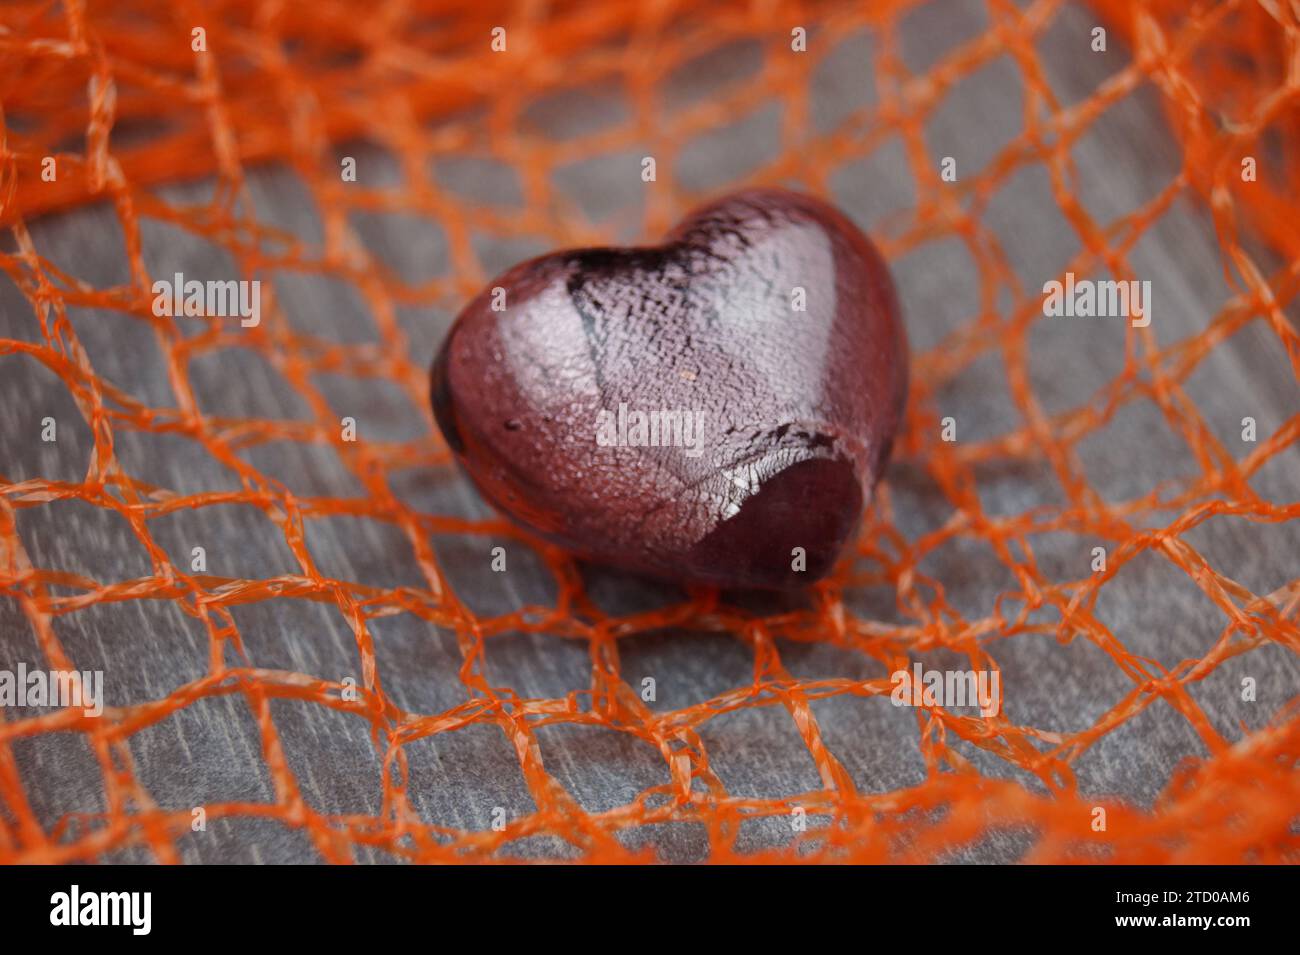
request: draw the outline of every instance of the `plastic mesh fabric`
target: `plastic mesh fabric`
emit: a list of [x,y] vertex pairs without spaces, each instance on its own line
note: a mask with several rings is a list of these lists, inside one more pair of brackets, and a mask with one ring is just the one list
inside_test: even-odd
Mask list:
[[[1186,537],[1216,516],[1270,524],[1300,519],[1300,501],[1264,498],[1250,481],[1300,438],[1300,413],[1249,445],[1228,446],[1207,423],[1184,385],[1208,355],[1248,324],[1266,327],[1296,374],[1300,342],[1286,315],[1300,284],[1300,143],[1300,22],[1290,2],[1101,2],[1099,20],[1130,45],[1131,61],[1078,103],[1056,101],[1036,42],[1062,5],[988,2],[990,28],[911,75],[899,56],[897,24],[916,4],[710,5],[705,12],[665,3],[503,4],[301,3],[8,3],[0,12],[0,221],[11,242],[0,263],[39,317],[40,337],[0,340],[0,355],[28,355],[59,378],[94,434],[85,480],[14,479],[0,460],[0,594],[18,603],[50,668],[77,668],[56,633],[59,616],[118,601],[172,601],[207,630],[212,662],[207,677],[88,719],[75,709],[0,719],[0,862],[71,861],[137,845],[170,862],[192,821],[191,806],[156,806],[139,780],[129,740],[206,697],[242,694],[255,717],[276,799],[268,803],[206,801],[208,818],[267,817],[304,833],[325,860],[348,861],[363,844],[415,861],[487,860],[523,836],[558,835],[588,862],[654,858],[619,841],[618,832],[647,823],[704,823],[712,861],[732,861],[742,821],[806,811],[809,825],[786,846],[743,858],[769,860],[932,861],[997,829],[1030,830],[1028,861],[1295,861],[1300,717],[1292,699],[1263,726],[1230,739],[1208,720],[1188,689],[1229,660],[1271,644],[1297,652],[1300,579],[1259,594],[1207,560]],[[889,259],[942,237],[964,243],[978,263],[978,316],[914,358],[913,388],[895,465],[923,471],[949,501],[951,518],[927,535],[899,530],[888,474],[851,558],[796,611],[744,611],[705,591],[662,609],[615,618],[590,598],[572,560],[495,520],[474,521],[415,510],[391,491],[395,470],[452,467],[427,410],[427,372],[394,314],[397,306],[456,308],[489,277],[471,235],[529,233],[562,247],[613,240],[614,224],[593,224],[553,184],[557,167],[593,153],[645,147],[659,165],[636,236],[657,238],[698,198],[674,180],[674,161],[688,139],[773,101],[782,103],[782,150],[745,183],[789,182],[823,193],[834,170],[901,136],[916,186],[915,201],[876,235]],[[1162,347],[1150,329],[1128,328],[1124,368],[1074,408],[1047,412],[1027,373],[1028,338],[1043,316],[1039,290],[1023,286],[988,235],[986,204],[1001,183],[1023,168],[1041,168],[1081,250],[1069,270],[1136,279],[1127,256],[1174,202],[1190,197],[1210,208],[1232,299],[1196,334]],[[928,772],[922,783],[892,792],[865,792],[824,739],[813,704],[836,697],[889,695],[889,679],[800,679],[786,670],[777,640],[830,644],[898,669],[918,650],[951,649],[973,669],[995,668],[1000,644],[1044,634],[1097,645],[1132,688],[1085,730],[1063,733],[929,707],[910,712]],[[154,316],[138,226],[145,216],[172,223],[226,249],[245,279],[287,262],[340,281],[362,297],[379,331],[379,344],[342,344],[294,330],[271,300],[260,325]],[[535,809],[497,830],[430,825],[412,808],[404,746],[476,725],[497,726],[515,753]],[[1118,101],[1145,83],[1157,90],[1184,161],[1179,175],[1150,202],[1099,222],[1077,198],[1070,148]],[[270,703],[290,698],[364,717],[383,763],[383,811],[371,817],[315,811],[285,755]],[[1137,654],[1093,612],[1100,595],[1148,553],[1176,568],[1222,612],[1218,639],[1171,668]],[[320,600],[347,620],[363,663],[357,700],[316,676],[231,663],[242,641],[231,607],[296,599]],[[620,667],[619,640],[676,626],[731,634],[754,654],[753,681],[684,708],[651,709]],[[1071,765],[1106,736],[1162,702],[1193,726],[1208,755],[1179,766],[1150,811],[1077,792]],[[301,572],[267,581],[192,572],[154,539],[150,521],[176,511],[233,503],[256,506],[281,530]],[[1015,63],[1025,89],[1023,131],[977,173],[943,183],[923,127],[949,91],[1001,56]],[[719,715],[762,706],[786,709],[821,777],[822,788],[793,797],[753,798],[728,793],[700,731]],[[17,526],[19,511],[73,498],[127,519],[154,567],[150,576],[103,581],[32,563]],[[606,811],[587,811],[548,771],[537,731],[562,723],[635,736],[661,753],[668,781]],[[1092,486],[1075,449],[1134,401],[1153,401],[1198,466],[1144,496],[1111,500]],[[535,548],[558,582],[557,601],[490,618],[474,614],[445,576],[434,535],[512,538]],[[374,649],[373,621],[400,612],[457,635],[465,701],[442,712],[404,712],[387,692]],[[257,351],[305,401],[313,420],[225,419],[204,413],[186,370],[196,357],[225,347]],[[424,586],[381,588],[328,576],[315,564],[304,527],[334,514],[387,523],[410,542]],[[153,327],[176,403],[154,408],[97,373],[67,316],[69,306],[113,309]],[[132,282],[98,289],[40,255],[27,228],[35,215],[107,199],[126,239]],[[99,764],[108,812],[93,818],[39,819],[13,745],[58,734],[83,734]],[[591,689],[557,699],[529,698],[488,680],[482,663],[493,642],[523,632],[589,644]],[[447,237],[453,277],[413,286],[373,260],[348,224],[356,210],[407,210],[437,219]],[[409,442],[346,441],[311,376],[322,371],[395,384],[425,416],[425,436]],[[141,482],[118,463],[114,438],[130,430],[183,435],[240,478],[242,490],[183,493]],[[941,441],[939,391],[988,354],[1001,356],[1020,425],[984,440]],[[809,123],[810,79],[834,36],[870,30],[879,97],[821,135]],[[365,491],[361,497],[299,497],[251,465],[239,450],[273,440],[332,446]],[[625,121],[559,142],[525,134],[520,116],[553,89],[620,81],[633,108]],[[760,41],[763,66],[753,78],[662,121],[657,96],[672,69],[732,39]],[[960,614],[922,562],[954,538],[984,542],[1016,580],[977,617]],[[318,202],[325,232],[319,248],[256,221],[245,171],[272,158],[289,164]],[[473,147],[511,166],[523,187],[523,210],[508,213],[435,185],[427,161]],[[1045,463],[1064,490],[1062,504],[990,514],[976,491],[978,471]],[[366,138],[398,159],[405,181],[393,187],[341,182],[333,143]],[[1055,530],[1105,544],[1105,572],[1045,570],[1028,539]],[[160,198],[153,185],[196,176],[216,177],[212,203],[183,209]],[[871,585],[891,588],[903,622],[883,622],[854,609],[846,594]],[[956,742],[978,748],[1041,782],[979,772]],[[488,45],[492,27],[507,25],[510,71]],[[1258,182],[1240,180],[1246,154],[1290,159],[1260,163]],[[810,28],[808,53],[791,54],[790,25]],[[191,51],[192,25],[206,26],[207,53]],[[42,182],[42,157],[57,156],[58,180]],[[1090,827],[1096,805],[1108,809],[1105,831]]]

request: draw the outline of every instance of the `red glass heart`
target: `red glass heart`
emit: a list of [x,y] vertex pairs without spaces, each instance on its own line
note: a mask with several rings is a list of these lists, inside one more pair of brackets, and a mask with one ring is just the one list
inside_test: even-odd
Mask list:
[[432,367],[432,403],[439,426],[461,464],[486,499],[519,523],[595,562],[670,579],[742,588],[787,588],[826,574],[851,537],[889,455],[907,395],[907,344],[888,270],[872,243],[842,214],[819,200],[782,190],[762,189],[735,193],[693,212],[657,247],[580,249],[554,253],[517,265],[495,280],[460,312]]

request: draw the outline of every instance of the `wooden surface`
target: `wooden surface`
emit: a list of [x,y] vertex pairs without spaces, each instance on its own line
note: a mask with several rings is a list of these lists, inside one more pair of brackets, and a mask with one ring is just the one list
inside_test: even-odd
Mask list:
[[[138,777],[158,806],[275,799],[249,703],[238,694],[200,701],[129,741]],[[53,626],[77,667],[105,669],[110,705],[160,698],[207,671],[207,634],[172,602],[124,600],[58,616]],[[533,809],[513,751],[498,729],[480,726],[410,744],[410,797],[423,819],[463,829],[487,828],[495,805],[514,817]],[[1131,688],[1113,662],[1087,640],[1012,639],[990,649],[1002,669],[1008,715],[1018,724],[1065,731],[1089,726]],[[0,474],[6,480],[83,478],[91,445],[89,430],[65,387],[33,360],[0,355]],[[1179,570],[1147,554],[1103,590],[1097,616],[1133,651],[1171,666],[1212,646],[1224,617]],[[1132,210],[1177,174],[1178,155],[1149,90],[1119,102],[1076,149],[1079,197],[1102,222]],[[287,756],[310,805],[325,813],[379,814],[381,766],[366,724],[322,707],[281,700],[270,704]],[[1156,337],[1170,343],[1204,326],[1228,297],[1207,215],[1182,199],[1129,257],[1135,273],[1154,281]],[[1231,448],[1246,414],[1268,435],[1300,408],[1300,391],[1274,338],[1256,322],[1213,352],[1188,387],[1208,426]],[[787,711],[773,705],[714,718],[702,730],[713,766],[733,794],[775,795],[819,789],[821,781]],[[358,673],[357,642],[339,611],[323,603],[279,598],[234,608],[232,615],[254,664],[337,680]],[[74,501],[19,508],[18,528],[31,562],[109,582],[150,576],[151,564],[121,517]],[[1149,808],[1180,759],[1207,754],[1190,725],[1170,707],[1157,703],[1086,751],[1074,766],[1081,792],[1122,796]],[[914,718],[883,699],[841,697],[812,705],[827,744],[866,793],[919,784],[925,776]],[[538,732],[547,769],[590,811],[615,807],[669,778],[660,754],[619,734],[560,726]],[[704,633],[665,632],[620,642],[624,679],[657,678],[659,708],[675,708],[752,681],[753,653],[735,640]],[[157,518],[150,528],[177,563],[202,543],[213,575],[259,579],[299,569],[277,528],[253,508],[223,505]],[[1137,403],[1080,449],[1088,478],[1108,501],[1132,498],[1198,467],[1153,405]],[[978,169],[1021,128],[1021,80],[1005,57],[962,83],[926,129],[933,154],[958,156],[961,171]],[[372,621],[376,652],[387,692],[410,712],[437,713],[464,698],[454,637],[403,613]],[[1123,323],[1041,322],[1032,335],[1032,385],[1049,412],[1079,405],[1122,366]],[[1046,170],[1019,173],[993,200],[987,216],[1027,289],[1057,274],[1080,244],[1053,202]],[[893,265],[914,349],[927,349],[976,312],[974,262],[958,243],[930,244]],[[1229,661],[1190,692],[1229,741],[1264,724],[1300,691],[1297,658],[1274,644]],[[65,813],[105,811],[101,774],[81,735],[47,733],[12,744],[33,810],[46,827]],[[322,572],[344,580],[423,588],[409,545],[387,524],[338,517],[310,523],[307,542]],[[136,398],[162,408],[175,403],[151,329],[121,312],[74,310],[70,317],[96,371]],[[1300,526],[1214,519],[1186,536],[1211,564],[1262,595],[1296,578]],[[227,349],[190,367],[202,411],[226,417],[311,418],[276,370],[249,350]],[[526,697],[557,698],[590,685],[589,649],[579,641],[526,635],[491,641],[485,664],[490,681]],[[121,230],[110,207],[92,207],[31,225],[38,252],[97,288],[128,283]],[[482,614],[553,600],[553,582],[522,552],[503,576],[486,571],[488,540],[449,538],[434,542],[459,596]],[[182,493],[239,488],[230,472],[186,439],[123,431],[114,435],[118,460],[137,478]],[[356,295],[319,277],[277,274],[278,303],[293,326],[339,342],[375,341],[374,325]],[[781,129],[775,112],[718,131],[683,152],[677,169],[689,187],[724,187],[771,153]],[[306,837],[274,822],[220,821],[177,842],[185,861],[299,861],[319,858]],[[915,194],[898,141],[832,177],[832,196],[865,228],[879,227]],[[405,441],[428,436],[430,416],[394,389],[323,374],[315,381],[336,411],[364,422],[366,440]],[[372,214],[353,221],[368,250],[411,282],[447,272],[446,238],[430,219]],[[363,492],[329,447],[290,442],[247,449],[245,458],[297,494],[349,497]],[[1123,63],[1123,52],[1081,55],[1091,18],[1070,7],[1039,43],[1061,97],[1077,101]],[[960,612],[981,617],[1015,581],[985,545],[956,544],[927,564]],[[939,396],[974,440],[1019,425],[997,358],[970,367]],[[815,81],[814,119],[823,130],[872,98],[869,41],[848,36]],[[146,220],[144,258],[153,276],[234,274],[218,249],[154,220]],[[904,53],[917,71],[984,25],[977,6],[948,3],[904,22]],[[251,178],[264,220],[318,240],[321,219],[290,171],[261,168]],[[395,490],[421,512],[485,517],[490,512],[463,480],[447,470],[397,474]],[[1045,465],[980,475],[979,495],[989,511],[1013,514],[1062,497]],[[916,536],[946,521],[950,508],[914,463],[900,462],[888,476],[903,533]],[[576,202],[596,215],[636,208],[641,184],[632,168],[599,163],[567,185]],[[781,644],[782,660],[796,677],[881,675],[878,665],[827,645]],[[673,589],[588,567],[590,590],[607,609],[653,606],[676,598]],[[707,852],[703,827],[682,823],[626,833],[627,845],[652,845],[664,859],[694,861]],[[42,663],[30,626],[14,600],[0,596],[0,667]],[[1084,575],[1091,542],[1052,534],[1037,543],[1039,560],[1064,580]],[[1250,483],[1275,503],[1300,499],[1300,456],[1293,447]],[[0,337],[37,341],[40,330],[23,295],[0,277]],[[407,309],[400,317],[416,361],[427,364],[451,316]],[[508,177],[468,162],[443,171],[452,187],[518,201]],[[745,71],[752,51],[736,47],[681,80],[683,95]],[[1013,860],[1032,842],[1030,833],[1007,832],[953,855],[959,861]],[[747,851],[790,841],[784,820],[747,822],[738,847]],[[491,269],[544,249],[533,237],[481,246]],[[981,772],[1042,786],[979,749],[958,745]],[[890,593],[850,594],[856,613],[898,620]],[[552,839],[532,839],[513,847],[519,856],[568,857],[574,850]],[[198,183],[164,190],[170,200],[200,201],[211,187]],[[363,152],[366,175],[397,175],[389,157]],[[44,415],[61,422],[56,446],[36,440]],[[558,108],[550,123],[581,122],[586,105]],[[1241,677],[1258,680],[1258,702],[1241,703]],[[934,652],[918,656],[930,667],[956,659]],[[109,858],[142,861],[150,854],[130,849]]]

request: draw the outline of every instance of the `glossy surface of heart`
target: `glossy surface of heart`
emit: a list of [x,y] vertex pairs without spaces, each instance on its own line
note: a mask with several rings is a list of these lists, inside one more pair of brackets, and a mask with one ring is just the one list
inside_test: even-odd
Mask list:
[[740,588],[788,588],[826,574],[854,533],[890,450],[903,411],[907,384],[907,346],[887,268],[872,244],[848,219],[818,199],[766,188],[736,193],[693,212],[659,247],[570,250],[524,262],[493,281],[457,318],[432,368],[432,397],[436,421],[464,469],[488,501],[523,525],[593,561],[665,578]]

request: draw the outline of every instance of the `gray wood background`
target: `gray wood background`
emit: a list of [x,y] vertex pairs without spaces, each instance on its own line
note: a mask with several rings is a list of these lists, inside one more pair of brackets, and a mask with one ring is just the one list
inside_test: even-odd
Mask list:
[[[159,807],[274,798],[249,702],[237,694],[202,700],[130,739],[136,774]],[[105,669],[110,705],[160,698],[207,671],[208,639],[196,622],[167,601],[122,601],[58,616],[53,626],[77,667]],[[488,828],[492,806],[520,816],[533,810],[512,748],[496,727],[478,726],[410,744],[410,798],[423,819],[463,830]],[[1010,639],[989,648],[1002,668],[1008,714],[1018,723],[1067,732],[1089,726],[1131,688],[1109,658],[1083,638],[1062,646],[1048,636]],[[80,481],[92,446],[89,431],[66,389],[36,361],[0,354],[0,485],[34,479]],[[1079,195],[1100,222],[1130,212],[1177,173],[1180,153],[1165,132],[1156,94],[1145,88],[1114,106],[1075,149]],[[1132,650],[1171,666],[1212,646],[1225,623],[1219,611],[1174,566],[1147,554],[1103,589],[1097,615]],[[275,700],[271,712],[307,802],[322,813],[378,815],[381,765],[363,722],[315,705]],[[1130,255],[1135,274],[1154,281],[1156,337],[1171,343],[1205,326],[1228,298],[1212,228],[1203,210],[1181,199]],[[1210,427],[1232,448],[1244,414],[1267,436],[1300,408],[1300,392],[1275,338],[1257,321],[1214,351],[1187,387]],[[773,797],[821,788],[813,763],[782,706],[764,706],[714,718],[702,730],[713,766],[731,793]],[[18,529],[31,562],[109,582],[150,576],[150,561],[121,517],[74,501],[19,508]],[[1074,765],[1081,792],[1122,796],[1148,808],[1183,758],[1208,755],[1190,726],[1170,707],[1157,703],[1085,752]],[[358,673],[357,643],[341,614],[328,604],[283,598],[234,607],[233,617],[253,663],[335,680]],[[914,717],[883,700],[839,697],[812,705],[827,744],[866,793],[918,784],[925,778]],[[728,636],[676,631],[629,637],[619,647],[624,678],[656,677],[659,709],[677,708],[752,681],[753,652]],[[620,734],[566,726],[538,731],[546,767],[588,811],[609,809],[670,778],[659,753]],[[1130,498],[1198,470],[1188,450],[1151,404],[1135,403],[1079,449],[1090,482],[1110,501]],[[213,575],[262,578],[299,570],[279,530],[254,508],[220,505],[154,519],[150,530],[177,563],[203,543]],[[925,127],[933,154],[958,156],[961,170],[977,170],[1020,130],[1023,82],[1005,56],[957,86]],[[434,714],[465,699],[454,636],[405,613],[370,623],[386,691],[407,711]],[[1058,211],[1042,166],[1017,173],[984,215],[1027,288],[1042,284],[1078,252],[1079,240]],[[1050,413],[1079,405],[1122,366],[1123,326],[1041,321],[1032,334],[1033,387]],[[928,350],[976,312],[974,262],[958,242],[931,243],[894,264],[914,351]],[[1229,740],[1263,725],[1300,692],[1300,665],[1285,648],[1270,644],[1226,663],[1190,692]],[[33,808],[46,828],[67,813],[105,811],[103,780],[84,739],[76,733],[43,733],[11,744]],[[195,360],[190,370],[202,410],[218,417],[312,418],[277,370],[252,351],[230,348]],[[424,588],[407,543],[388,524],[337,517],[310,523],[307,543],[323,572],[347,581]],[[73,309],[70,318],[97,372],[139,400],[161,408],[175,404],[151,330],[122,312]],[[1262,595],[1296,578],[1300,526],[1216,518],[1186,536],[1215,567]],[[554,600],[551,577],[519,547],[505,576],[487,572],[488,540],[441,536],[434,544],[460,598],[484,615]],[[558,698],[590,686],[589,648],[579,641],[523,634],[489,642],[487,678],[528,698]],[[111,207],[93,206],[31,224],[39,253],[98,288],[128,284],[121,228]],[[703,190],[727,186],[777,149],[780,111],[768,110],[721,128],[686,148],[676,167],[683,184]],[[135,477],[182,493],[239,488],[236,478],[192,441],[125,430],[115,434],[118,457]],[[314,862],[320,856],[302,833],[267,820],[218,820],[175,843],[184,861]],[[307,274],[275,276],[278,301],[294,328],[340,342],[375,341],[374,325],[352,289]],[[882,227],[916,195],[899,142],[891,140],[868,159],[841,168],[830,183],[833,196],[863,227]],[[1124,50],[1085,54],[1091,15],[1066,5],[1036,43],[1059,97],[1075,103],[1126,62]],[[447,237],[428,218],[378,213],[353,217],[368,250],[411,282],[447,272]],[[315,376],[334,409],[362,420],[368,441],[427,440],[429,418],[397,389],[337,375]],[[817,40],[839,44],[814,77],[813,120],[822,132],[874,100],[871,38],[857,35]],[[364,492],[328,446],[291,442],[248,448],[245,458],[298,495],[359,496]],[[925,568],[964,615],[982,617],[1015,582],[986,546],[965,541],[934,555]],[[993,358],[966,369],[937,396],[977,439],[1018,427],[1001,363]],[[906,64],[917,72],[988,26],[982,5],[942,0],[905,18],[901,33]],[[222,251],[159,221],[146,219],[144,256],[153,276],[235,274]],[[251,174],[261,217],[310,241],[320,240],[321,217],[290,171],[266,167]],[[1014,513],[1062,499],[1047,467],[1030,465],[980,474],[979,494],[989,512]],[[901,530],[911,538],[945,522],[950,507],[915,462],[899,461],[888,476]],[[426,514],[490,515],[473,490],[451,471],[396,473],[396,493]],[[622,159],[576,169],[564,188],[593,217],[636,206],[639,184]],[[736,43],[673,79],[672,95],[685,100],[746,76],[758,64],[758,47]],[[879,677],[877,664],[829,645],[781,643],[782,660],[797,677]],[[607,610],[632,610],[678,599],[672,588],[585,567],[591,594]],[[520,197],[510,169],[467,160],[434,171],[448,187],[509,205]],[[678,862],[707,855],[704,827],[684,822],[627,831],[619,839]],[[29,623],[13,598],[0,596],[0,668],[43,665]],[[1293,446],[1251,481],[1259,495],[1279,503],[1300,498],[1300,454]],[[1037,542],[1039,560],[1062,580],[1083,576],[1091,543],[1056,534]],[[40,330],[23,294],[0,276],[0,337],[36,342]],[[430,360],[451,315],[407,308],[399,316],[417,362]],[[535,120],[560,130],[623,108],[615,95],[550,104]],[[1032,842],[1031,834],[1010,832],[953,852],[953,861],[1014,861]],[[488,269],[502,268],[545,247],[528,236],[475,240]],[[736,846],[744,852],[788,843],[787,821],[748,821]],[[516,843],[510,853],[527,858],[569,858],[575,850],[549,837]],[[850,594],[857,614],[897,622],[892,594]],[[1042,786],[981,750],[957,744],[983,773]],[[367,177],[399,175],[391,156],[359,151]],[[164,188],[172,201],[203,201],[210,182]],[[1244,675],[1259,681],[1259,702],[1243,704],[1237,690]],[[44,415],[59,420],[57,445],[36,439]],[[106,861],[149,861],[140,848],[108,853]],[[918,656],[930,667],[963,660],[933,652]],[[386,861],[387,854],[358,849],[360,861]]]

